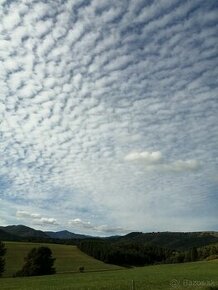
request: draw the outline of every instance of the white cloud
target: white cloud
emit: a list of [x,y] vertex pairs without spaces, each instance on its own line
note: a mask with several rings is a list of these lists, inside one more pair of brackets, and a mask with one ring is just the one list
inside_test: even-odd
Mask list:
[[186,161],[180,160],[178,160],[170,164],[166,164],[164,168],[164,169],[173,171],[177,172],[188,171],[195,171],[199,169],[200,169],[200,163],[196,160],[184,160]]
[[200,163],[196,160],[192,159],[188,160],[178,160],[171,162],[164,159],[163,160],[162,153],[159,151],[151,152],[143,151],[139,152],[135,151],[128,154],[124,157],[124,160],[129,161],[143,161],[143,164],[147,166],[150,169],[157,169],[165,171],[177,172],[190,171],[195,171],[199,169],[200,169]]
[[99,225],[101,226],[96,226],[94,229],[95,231],[106,234],[127,234],[134,230],[126,229],[125,229],[121,227],[111,227],[107,225]]
[[4,17],[3,24],[4,28],[8,30],[11,30],[20,23],[21,20],[19,14],[17,12],[13,12],[9,14]]
[[78,228],[82,227],[83,228],[89,228],[91,227],[91,223],[88,221],[83,221],[79,218],[74,218],[76,219],[69,220],[68,223],[69,225],[78,227]]
[[116,234],[114,233],[122,234],[130,232],[130,230],[127,230],[120,227],[111,227],[107,225],[94,225],[89,221],[84,221],[79,218],[75,218],[77,219],[69,220],[68,222],[69,226],[70,226],[76,229],[89,231],[96,232],[102,235],[103,234]]
[[58,225],[57,220],[54,218],[47,217],[43,217],[39,214],[37,213],[33,213],[26,211],[22,210],[18,210],[16,213],[17,218],[20,219],[28,219],[32,220],[33,224],[42,225]]
[[36,219],[40,218],[40,214],[27,212],[27,211],[18,210],[16,213],[16,215],[18,218],[22,218],[23,217]]
[[54,218],[45,218],[43,217],[39,219],[35,219],[34,222],[35,224],[42,225],[58,225],[57,220]]
[[162,155],[160,151],[156,151],[152,152],[143,151],[141,152],[132,152],[126,155],[124,159],[128,161],[141,160],[142,160],[148,163],[148,164],[157,163],[161,161],[162,159]]
[[[150,226],[164,228],[163,221],[171,228],[176,227],[171,215],[178,215],[177,225],[190,226],[183,216],[199,217],[199,224],[202,211],[209,212],[208,227],[213,223],[216,210],[214,189],[217,185],[211,179],[217,171],[217,67],[217,31],[215,23],[216,8],[212,1],[200,6],[193,0],[186,2],[106,1],[69,1],[25,2],[15,1],[3,2],[0,12],[0,153],[0,180],[1,208],[6,206],[10,213],[3,212],[9,222],[16,221],[17,206],[30,212],[27,205],[32,204],[32,213],[41,212],[40,218],[55,219],[64,226],[74,216],[80,216],[81,222],[92,221],[85,226],[96,232],[104,225],[110,229],[146,229]],[[30,222],[36,220],[27,214],[22,220]],[[183,210],[187,203],[191,204],[192,210]],[[60,207],[63,216],[56,211],[56,206]],[[169,210],[169,203],[174,205]],[[42,225],[47,220],[40,220]],[[95,218],[90,218],[95,213]]]
[[41,38],[42,37],[46,35],[48,33],[49,33],[53,25],[53,24],[52,20],[49,20],[45,21],[41,21],[37,22],[37,23],[35,27],[36,35]]

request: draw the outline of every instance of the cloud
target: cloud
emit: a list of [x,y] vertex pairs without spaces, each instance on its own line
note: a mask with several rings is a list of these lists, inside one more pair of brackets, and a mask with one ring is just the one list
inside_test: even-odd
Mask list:
[[132,231],[132,230],[125,229],[121,227],[111,227],[107,225],[102,225],[95,227],[94,230],[101,233],[108,234],[126,234]]
[[42,218],[34,220],[34,223],[40,225],[58,225],[57,220],[54,218],[43,218],[42,216]]
[[76,219],[70,220],[69,219],[68,224],[76,227],[88,228],[88,229],[92,227],[90,222],[88,221],[83,221],[79,218],[74,218]]
[[26,211],[23,211],[19,210],[16,212],[16,216],[19,218],[24,218],[22,217],[37,219],[41,217],[40,214],[34,213],[30,213]]
[[[215,195],[217,183],[210,177],[216,175],[218,166],[217,159],[218,122],[217,117],[217,76],[218,72],[217,57],[217,6],[215,1],[113,1],[52,1],[40,2],[31,1],[3,1],[0,10],[0,169],[0,206],[7,209],[0,213],[2,219],[12,223],[17,221],[16,212],[22,209],[30,213],[40,213],[40,218],[55,218],[58,222],[57,228],[65,227],[73,217],[80,217],[81,221],[90,221],[93,233],[98,231],[97,226],[105,225],[112,230],[129,228],[140,230],[165,229],[165,223],[171,228],[189,228],[193,219],[193,229],[204,225],[211,229],[216,228],[217,206]],[[23,221],[31,224],[35,219],[25,214]],[[206,213],[206,223],[201,220],[202,212]],[[179,218],[172,219],[175,214]]]
[[107,225],[94,225],[89,221],[84,221],[79,218],[74,218],[76,219],[70,220],[68,222],[69,226],[70,226],[76,229],[89,231],[93,232],[93,231],[98,233],[99,234],[124,234],[130,232],[130,230],[124,229],[120,227],[111,227]]
[[141,160],[149,164],[156,163],[160,162],[162,158],[162,155],[160,151],[152,152],[143,151],[141,152],[133,152],[126,155],[124,159],[128,161]]
[[170,164],[167,164],[164,166],[166,170],[175,171],[175,172],[190,171],[195,171],[199,169],[200,169],[200,163],[196,160],[184,160],[186,161],[180,160],[178,160]]
[[124,158],[124,160],[129,161],[143,161],[144,166],[145,165],[151,170],[157,169],[165,171],[176,172],[195,171],[199,169],[200,169],[200,163],[196,160],[190,159],[192,160],[178,160],[171,162],[163,159],[162,155],[160,151],[152,152],[143,151],[141,152],[135,152],[137,151],[127,154]]
[[21,20],[19,15],[16,11],[15,13],[9,13],[7,16],[6,14],[3,21],[3,25],[6,30],[11,30],[19,24]]
[[33,220],[33,223],[39,225],[56,225],[58,224],[56,219],[54,218],[42,217],[40,214],[36,213],[31,213],[27,211],[19,210],[16,213],[16,217],[20,219],[29,219]]

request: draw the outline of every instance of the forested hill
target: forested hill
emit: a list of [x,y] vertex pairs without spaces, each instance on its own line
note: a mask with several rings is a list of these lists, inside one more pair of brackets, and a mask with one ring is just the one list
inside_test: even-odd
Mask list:
[[13,225],[11,226],[0,227],[0,240],[12,240],[17,241],[21,240],[30,239],[40,241],[54,241],[58,243],[66,243],[73,244],[77,243],[81,240],[91,239],[107,241],[111,243],[120,244],[128,244],[132,243],[136,244],[150,245],[162,247],[174,250],[187,250],[194,247],[200,247],[205,246],[211,244],[218,243],[218,232],[155,232],[151,233],[133,232],[123,236],[114,236],[102,238],[98,237],[91,237],[87,235],[76,234],[68,231],[57,231],[59,232],[43,231],[38,230],[22,225]]
[[89,236],[72,233],[66,230],[62,231],[55,232],[49,231],[44,231],[38,230],[28,227],[24,225],[12,225],[10,226],[0,226],[0,240],[12,240],[17,241],[23,239],[21,240],[31,239],[35,241],[42,241],[46,240],[52,242],[52,240],[58,241],[62,244],[62,240],[75,240],[82,239],[90,237]]
[[204,259],[210,257],[216,258],[218,254],[218,232],[211,232],[154,232],[150,233],[134,232],[128,234],[124,236],[116,237],[110,237],[104,240],[104,243],[99,240],[98,245],[96,241],[82,241],[79,245],[80,249],[100,260],[119,265],[135,265],[133,266],[160,263],[176,263],[194,261]]
[[9,233],[5,231],[0,228],[0,240],[5,241],[19,241],[19,237],[18,237],[15,235]]
[[180,250],[185,250],[189,249],[193,247],[200,247],[205,246],[209,244],[218,243],[218,232],[155,232],[149,233],[135,232],[130,233],[124,236],[107,238],[115,243],[120,243],[118,242],[126,243],[135,242],[133,243],[152,245],[159,246],[171,249]]
[[[36,230],[32,228],[22,225],[10,225],[12,226],[0,227],[0,229],[4,232],[14,236],[14,237],[25,238],[31,237],[32,238],[48,238],[48,235],[42,231],[38,230]],[[1,239],[1,235],[0,237]]]

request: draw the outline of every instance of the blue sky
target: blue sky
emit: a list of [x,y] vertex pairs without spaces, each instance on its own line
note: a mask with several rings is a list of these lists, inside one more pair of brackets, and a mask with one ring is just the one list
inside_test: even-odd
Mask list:
[[67,229],[76,232],[101,235],[122,234],[132,231],[181,231],[218,230],[217,218],[218,208],[217,198],[218,182],[218,80],[218,4],[217,0],[161,1],[128,0],[58,1],[10,1],[0,0],[0,209],[0,224],[24,224],[37,228],[54,230]]

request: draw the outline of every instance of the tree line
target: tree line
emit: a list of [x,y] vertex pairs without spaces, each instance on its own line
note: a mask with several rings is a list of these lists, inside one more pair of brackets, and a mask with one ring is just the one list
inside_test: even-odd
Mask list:
[[134,242],[122,242],[116,243],[110,242],[103,240],[93,240],[84,240],[79,243],[78,246],[80,250],[93,257],[106,263],[108,263],[123,266],[142,266],[160,263],[179,263],[195,261],[202,260],[209,257],[214,258],[218,258],[218,245],[209,245],[204,247],[198,248],[194,247],[188,250],[184,251],[179,251],[152,245]]

